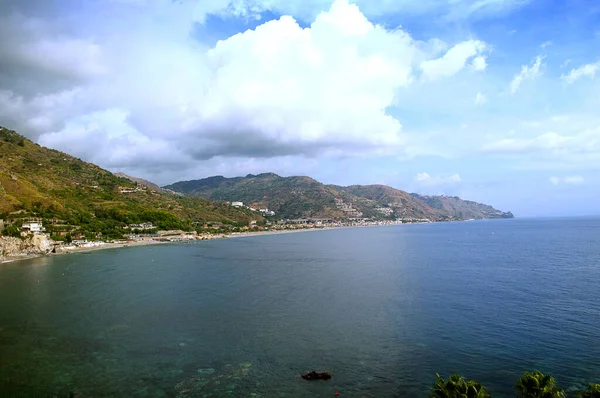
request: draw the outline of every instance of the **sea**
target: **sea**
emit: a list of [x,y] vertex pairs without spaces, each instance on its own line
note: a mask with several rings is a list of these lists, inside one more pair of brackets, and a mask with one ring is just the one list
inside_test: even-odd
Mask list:
[[[0,264],[0,396],[113,397],[335,397],[427,397],[438,373],[445,377],[455,372],[481,382],[493,397],[515,397],[515,380],[525,371],[537,369],[554,375],[558,385],[570,393],[600,380],[600,218],[568,218],[560,219],[518,219],[350,228],[114,249],[50,257]],[[313,370],[333,373],[329,381],[305,381],[299,376]]]

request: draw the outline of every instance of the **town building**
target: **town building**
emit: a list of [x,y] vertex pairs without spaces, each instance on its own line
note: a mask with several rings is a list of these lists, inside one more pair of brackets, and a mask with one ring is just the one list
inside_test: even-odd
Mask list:
[[133,224],[129,224],[129,228],[132,229],[137,229],[142,230],[151,229],[155,228],[151,222],[145,222],[147,223]]
[[41,221],[34,221],[30,222],[24,222],[21,227],[21,231],[27,233],[40,233],[45,231],[45,229],[43,226]]

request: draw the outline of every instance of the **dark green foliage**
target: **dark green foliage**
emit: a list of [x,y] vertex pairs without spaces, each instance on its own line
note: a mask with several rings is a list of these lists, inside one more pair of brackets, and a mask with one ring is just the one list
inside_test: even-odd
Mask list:
[[482,384],[473,380],[467,381],[461,376],[457,374],[450,375],[447,380],[436,373],[437,381],[433,384],[431,398],[484,398],[489,397]]
[[556,386],[554,377],[550,375],[546,375],[538,370],[531,371],[526,371],[518,380],[515,387],[518,393],[518,398],[563,398],[565,395],[562,389]]
[[2,232],[2,235],[6,236],[15,237],[20,237],[20,228],[15,224],[11,224],[13,225],[6,226]]
[[600,384],[589,384],[587,390],[578,392],[578,396],[584,398],[600,398]]

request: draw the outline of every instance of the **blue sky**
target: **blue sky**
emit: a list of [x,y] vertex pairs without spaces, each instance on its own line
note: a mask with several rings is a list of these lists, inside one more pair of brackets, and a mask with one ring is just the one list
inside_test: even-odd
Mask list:
[[78,1],[7,0],[0,5],[0,124],[17,130],[44,145],[62,150],[115,171],[122,171],[163,184],[215,175],[236,176],[270,171],[285,175],[309,175],[326,183],[345,184],[383,183],[412,192],[455,195],[487,203],[520,216],[554,216],[600,214],[600,37],[600,4],[590,0],[355,0],[104,0]]

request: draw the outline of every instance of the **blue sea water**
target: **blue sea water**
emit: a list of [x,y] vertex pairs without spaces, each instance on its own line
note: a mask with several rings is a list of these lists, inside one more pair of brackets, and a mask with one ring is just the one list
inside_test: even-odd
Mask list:
[[[481,381],[495,397],[514,396],[514,382],[523,371],[533,368],[552,373],[563,388],[572,391],[600,381],[600,219],[578,219],[482,221],[342,229],[119,249],[34,259],[0,265],[0,397],[20,391],[76,392],[82,397],[249,397],[328,397],[339,391],[340,397],[426,397],[437,372],[445,376],[454,372]],[[298,376],[313,369],[333,372],[331,381],[306,382]]]

